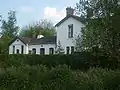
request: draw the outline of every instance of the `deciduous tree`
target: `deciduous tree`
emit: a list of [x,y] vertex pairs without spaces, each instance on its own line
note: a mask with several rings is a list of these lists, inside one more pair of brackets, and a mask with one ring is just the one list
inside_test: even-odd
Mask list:
[[[114,57],[119,60],[120,59],[119,55],[120,51],[120,21],[120,0],[80,0],[79,4],[78,2],[77,5],[77,10],[80,11],[82,16],[84,15],[84,17],[86,20],[85,28],[82,33],[83,33],[81,37],[82,39],[80,44],[82,44],[79,46],[82,46],[82,49],[87,50],[92,50],[93,47],[96,47],[103,50],[110,56]],[[80,6],[82,6],[82,10],[81,8]]]
[[5,20],[4,17],[3,19],[1,15],[1,21],[0,19],[1,23],[1,34],[0,32],[1,36],[0,42],[1,46],[0,44],[1,48],[1,53],[8,53],[9,48],[8,50],[9,44],[9,43],[13,37],[14,39],[15,35],[16,37],[19,30],[19,27],[15,24],[17,24],[16,16],[16,12],[14,11],[9,11],[8,14],[8,20]]
[[35,37],[40,34],[47,37],[55,35],[55,29],[53,25],[50,21],[46,20],[42,20],[33,24],[31,24],[23,28],[20,33],[20,36],[25,37],[31,37],[29,38]]

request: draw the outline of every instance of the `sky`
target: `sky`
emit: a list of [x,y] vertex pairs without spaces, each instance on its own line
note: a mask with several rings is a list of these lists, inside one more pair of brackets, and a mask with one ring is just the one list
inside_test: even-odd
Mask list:
[[76,5],[76,3],[80,0],[1,0],[0,5],[0,15],[1,15],[6,19],[8,15],[7,14],[9,10],[14,10],[16,11],[17,23],[20,27],[23,27],[34,22],[38,21],[42,19],[47,19],[53,22],[53,24],[55,24],[59,21],[64,17],[65,17],[66,13],[65,9],[70,6],[74,8]]

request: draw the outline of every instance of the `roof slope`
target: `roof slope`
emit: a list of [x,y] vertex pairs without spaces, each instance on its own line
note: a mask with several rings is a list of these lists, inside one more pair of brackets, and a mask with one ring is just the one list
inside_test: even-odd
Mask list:
[[56,44],[56,36],[52,36],[54,37],[45,37],[38,39],[32,39],[29,43],[29,45],[34,45],[47,44]]
[[18,39],[25,44],[29,43],[30,42],[32,38],[24,37],[20,37],[16,36],[9,44],[10,45],[17,39]]
[[59,22],[54,26],[57,27],[60,25],[69,18],[71,17],[79,21],[84,24],[85,22],[83,19],[78,16],[72,15],[68,15]]
[[35,38],[21,37],[17,37],[12,40],[9,45],[10,45],[17,39],[21,40],[25,45],[27,44],[31,45],[35,45],[46,44],[56,44],[56,36],[51,36],[53,37],[44,37],[39,39]]
[[32,39],[33,38],[23,37],[18,37],[26,44],[28,44]]

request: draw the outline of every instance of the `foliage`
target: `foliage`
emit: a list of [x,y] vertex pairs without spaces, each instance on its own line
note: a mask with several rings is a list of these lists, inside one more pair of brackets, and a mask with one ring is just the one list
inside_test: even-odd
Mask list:
[[21,89],[19,90],[37,90],[35,89],[44,90],[73,90],[68,88],[70,88],[71,87],[72,83],[71,84],[72,78],[72,74],[69,68],[66,67],[68,66],[60,66],[50,69],[49,69],[42,65],[38,66],[23,66],[16,68],[15,67],[9,68],[8,69],[6,72],[1,72],[0,75],[0,88],[4,88],[6,90],[13,90],[13,89],[17,90]]
[[46,20],[42,20],[36,23],[32,24],[31,24],[27,26],[22,29],[19,35],[23,37],[30,37],[30,38],[34,37],[34,38],[38,35],[42,35],[47,37],[55,35],[55,29],[53,25],[50,21]]
[[12,39],[13,37],[14,39],[15,35],[16,37],[19,30],[19,27],[15,24],[17,23],[16,16],[16,12],[14,11],[9,11],[8,14],[8,20],[6,20],[2,18],[1,19],[1,32],[0,36],[1,34],[0,43],[0,48],[1,48],[0,52],[6,54],[4,53],[8,53],[8,52],[9,48],[8,50],[9,44],[9,43]]
[[8,36],[11,37],[15,37],[17,35],[18,31],[18,26],[16,26],[17,21],[16,18],[16,12],[14,11],[9,11],[8,14],[8,18],[7,22],[6,20],[2,18],[1,22],[2,24],[1,28],[2,30],[1,34],[3,38],[4,37]]
[[40,90],[118,90],[120,89],[119,85],[120,81],[120,70],[112,70],[97,68],[92,68],[87,71],[83,71],[85,72],[78,70],[74,71],[70,69],[71,68],[66,66],[66,65],[61,66],[57,66],[50,69],[43,65],[38,65],[34,66],[24,65],[25,66],[15,67],[11,67],[7,68],[7,71],[0,71],[0,89],[3,90]]
[[120,73],[119,70],[116,70],[112,71],[114,70],[102,69],[98,68],[95,68],[91,69],[86,72],[74,72],[76,86],[77,88],[77,90],[118,90],[120,89],[119,84],[119,79],[120,75],[119,77]]
[[56,47],[56,54],[64,54],[64,50],[62,46],[60,41],[58,41],[58,45]]
[[53,68],[47,73],[45,74],[44,79],[42,82],[42,86],[41,84],[43,90],[73,90],[74,89],[74,85],[72,84],[72,80],[73,78],[71,70],[66,66],[56,66],[58,67]]
[[[114,57],[119,60],[120,59],[119,54],[120,47],[119,49],[120,41],[119,42],[120,37],[120,33],[119,31],[120,27],[119,23],[120,17],[120,7],[119,0],[81,0],[79,1],[81,2],[77,3],[77,7],[78,11],[84,12],[82,14],[86,20],[85,28],[83,32],[82,31],[83,35],[81,36],[82,40],[82,44],[81,42],[82,49],[92,50],[93,47],[99,48],[103,50],[105,52],[111,57],[111,56]],[[83,7],[80,7],[81,6]]]
[[99,67],[104,68],[115,69],[119,69],[120,67],[120,62],[115,59],[114,57],[110,59],[108,59],[108,56],[100,55],[98,56],[90,54],[92,53],[86,52],[81,52],[83,53],[68,55],[0,55],[0,61],[1,59],[0,64],[1,64],[0,67],[4,69],[6,69],[8,67],[13,67],[11,66],[17,67],[25,65],[23,64],[32,66],[35,65],[41,65],[41,64],[45,65],[50,68],[53,67],[57,66],[58,65],[65,65],[63,64],[70,66],[71,68],[71,69],[75,70],[79,69],[82,70],[86,70],[92,67]]

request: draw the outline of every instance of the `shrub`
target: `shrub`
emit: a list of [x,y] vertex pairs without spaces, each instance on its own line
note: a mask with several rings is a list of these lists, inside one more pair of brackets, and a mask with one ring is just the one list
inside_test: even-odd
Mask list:
[[34,90],[35,86],[36,87],[39,89],[40,88],[41,78],[43,78],[44,72],[48,71],[47,70],[47,69],[46,67],[41,65],[42,66],[23,66],[19,67],[15,68],[17,67],[8,68],[7,71],[8,72],[0,73],[0,88],[4,88],[6,90]]
[[34,66],[26,65],[22,65],[24,66],[15,67],[11,67],[7,68],[7,70],[3,72],[4,71],[0,71],[0,90],[120,90],[120,70],[113,70],[97,68],[93,68],[86,71],[75,70],[71,70],[70,67],[69,67],[65,65],[59,65],[49,68],[43,65],[32,65]]
[[42,84],[42,89],[45,90],[74,90],[75,88],[74,87],[73,80],[72,71],[66,66],[61,66],[63,67],[60,66],[55,67],[57,68],[53,68],[48,72],[46,73],[43,80],[41,86]]

